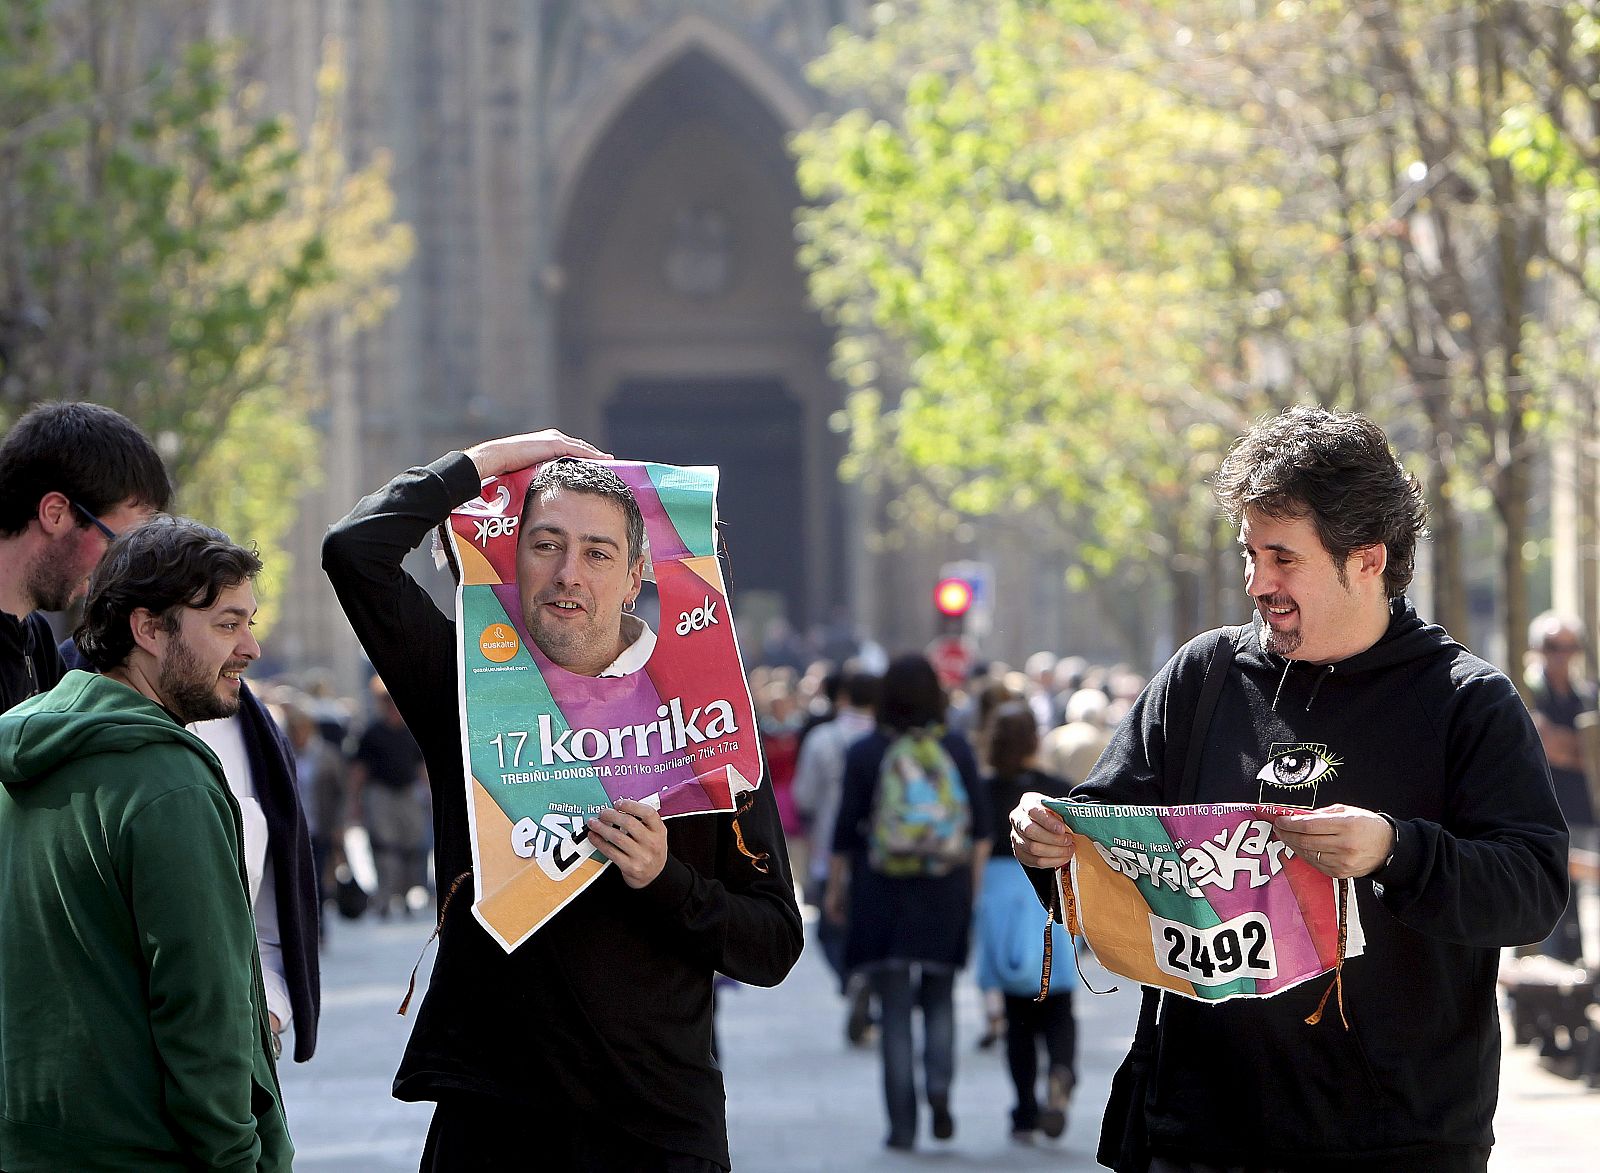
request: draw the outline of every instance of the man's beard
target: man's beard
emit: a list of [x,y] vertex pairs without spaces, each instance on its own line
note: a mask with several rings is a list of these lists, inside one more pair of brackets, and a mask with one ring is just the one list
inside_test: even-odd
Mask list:
[[1269,626],[1263,627],[1262,644],[1264,652],[1290,658],[1303,644],[1303,635],[1299,629],[1287,632],[1279,632]]
[[47,611],[65,611],[70,607],[79,581],[67,573],[68,558],[48,551],[36,560],[28,573],[25,588],[36,609]]
[[207,674],[197,658],[180,636],[175,636],[166,658],[161,665],[156,684],[157,692],[168,709],[185,725],[199,721],[232,717],[239,711],[238,698],[227,698],[217,693],[217,676]]
[[1291,631],[1280,631],[1271,624],[1269,616],[1261,610],[1274,605],[1280,605],[1275,595],[1274,598],[1252,599],[1261,614],[1262,627],[1261,642],[1264,652],[1290,658],[1303,644],[1303,628],[1298,625]]

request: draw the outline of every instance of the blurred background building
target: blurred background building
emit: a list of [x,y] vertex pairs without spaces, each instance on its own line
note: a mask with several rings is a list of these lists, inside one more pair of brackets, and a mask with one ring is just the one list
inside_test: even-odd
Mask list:
[[1010,552],[978,548],[975,533],[880,551],[881,507],[840,481],[842,387],[829,375],[831,332],[810,305],[795,254],[794,214],[800,198],[785,140],[820,112],[821,97],[803,73],[837,25],[861,22],[865,5],[849,0],[599,0],[538,3],[509,0],[289,0],[271,5],[213,0],[211,32],[241,38],[269,104],[309,121],[325,46],[342,47],[345,151],[357,166],[376,151],[392,151],[399,216],[415,230],[416,256],[402,277],[400,302],[381,327],[354,342],[326,337],[328,468],[325,483],[308,495],[294,538],[296,604],[275,622],[271,654],[285,669],[331,661],[346,688],[359,676],[359,654],[320,574],[316,547],[327,524],[399,469],[487,437],[553,424],[629,458],[719,465],[737,618],[749,641],[779,617],[798,630],[831,624],[872,632],[888,646],[923,645],[935,629],[930,594],[940,564],[951,557],[998,556],[1007,564],[1001,605],[1024,606],[1037,622],[1009,638],[1000,623],[986,652],[1019,658],[1037,647],[1070,646],[1092,654],[1115,651],[1091,616],[1071,626],[1063,600],[1063,563],[1014,541]]

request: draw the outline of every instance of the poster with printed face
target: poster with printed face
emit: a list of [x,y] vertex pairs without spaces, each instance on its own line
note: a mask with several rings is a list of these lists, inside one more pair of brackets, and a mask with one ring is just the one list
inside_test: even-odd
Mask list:
[[[610,862],[591,844],[585,821],[624,797],[654,805],[664,818],[733,810],[762,777],[755,721],[716,546],[717,469],[607,460],[594,464],[615,474],[611,495],[569,486],[527,492],[537,468],[485,481],[480,497],[452,512],[446,531],[459,577],[456,599],[459,699],[478,920],[509,953],[596,879]],[[653,632],[631,612],[643,579],[656,581],[661,630]],[[643,522],[644,546],[637,557],[630,548],[628,499]]]
[[1123,977],[1202,1001],[1271,996],[1336,968],[1340,961],[1362,953],[1364,941],[1354,898],[1347,899],[1341,926],[1339,883],[1294,854],[1276,834],[1271,819],[1294,808],[1246,804],[1161,807],[1104,805],[1048,800],[1046,804],[1066,821],[1074,837],[1074,862],[1058,874],[1063,902],[1104,968]]

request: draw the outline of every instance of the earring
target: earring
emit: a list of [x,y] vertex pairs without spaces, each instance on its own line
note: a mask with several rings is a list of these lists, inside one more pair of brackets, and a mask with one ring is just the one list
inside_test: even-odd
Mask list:
[[625,601],[623,608],[624,612],[631,614],[635,613],[636,605],[636,598]]

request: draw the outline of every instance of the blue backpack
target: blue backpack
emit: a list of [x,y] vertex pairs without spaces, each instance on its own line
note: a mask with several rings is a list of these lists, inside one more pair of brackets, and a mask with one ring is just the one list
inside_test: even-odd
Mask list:
[[868,835],[868,864],[882,875],[898,878],[947,875],[970,861],[972,853],[971,810],[965,785],[957,767],[933,730],[914,730],[899,735],[888,747],[880,764]]

